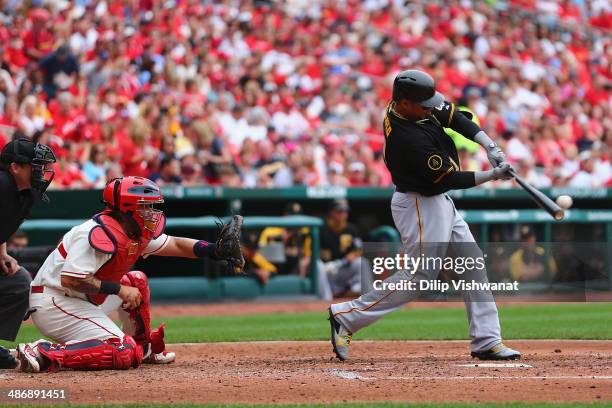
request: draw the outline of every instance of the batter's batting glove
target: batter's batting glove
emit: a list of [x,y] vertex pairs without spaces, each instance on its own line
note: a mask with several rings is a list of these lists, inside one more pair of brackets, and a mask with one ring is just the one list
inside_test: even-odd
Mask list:
[[215,259],[227,261],[235,273],[241,273],[243,270],[245,265],[245,261],[242,253],[240,241],[242,224],[243,224],[243,217],[239,215],[234,215],[228,223],[224,224],[218,224],[220,230],[215,244],[216,244],[213,255]]
[[508,180],[514,177],[510,174],[510,171],[514,171],[513,167],[507,162],[502,162],[501,164],[493,169],[493,178],[496,180],[500,179],[503,180]]
[[506,158],[504,153],[498,145],[494,143],[492,143],[487,146],[486,152],[487,150],[487,157],[490,163],[493,167],[497,167],[502,163],[506,162]]

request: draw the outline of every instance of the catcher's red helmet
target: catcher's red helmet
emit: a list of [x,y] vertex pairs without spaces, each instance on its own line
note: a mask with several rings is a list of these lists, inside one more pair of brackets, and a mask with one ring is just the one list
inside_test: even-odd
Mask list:
[[114,210],[125,213],[134,217],[140,226],[148,230],[154,231],[157,223],[161,217],[162,212],[154,209],[153,206],[164,202],[161,190],[153,181],[145,178],[133,176],[119,177],[108,182],[103,192],[103,201],[106,206]]

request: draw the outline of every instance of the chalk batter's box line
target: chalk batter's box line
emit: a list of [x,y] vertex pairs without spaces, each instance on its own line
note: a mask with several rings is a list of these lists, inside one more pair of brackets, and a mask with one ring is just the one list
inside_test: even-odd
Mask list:
[[455,381],[470,380],[592,380],[596,380],[603,381],[612,380],[612,376],[399,376],[371,377],[366,377],[354,372],[342,370],[335,370],[331,373],[338,378],[353,380],[370,381],[405,380],[412,381],[416,380],[433,381],[444,381],[451,380]]

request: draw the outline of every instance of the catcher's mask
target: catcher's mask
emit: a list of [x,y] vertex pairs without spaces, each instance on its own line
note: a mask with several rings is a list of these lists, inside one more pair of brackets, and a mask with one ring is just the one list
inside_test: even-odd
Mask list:
[[0,155],[0,162],[7,167],[10,163],[27,164],[31,165],[31,184],[32,190],[40,196],[43,201],[48,202],[50,201],[45,192],[52,181],[54,177],[54,172],[50,166],[52,163],[56,162],[56,158],[52,150],[49,146],[39,143],[35,143],[28,139],[16,139],[9,142],[3,149]]
[[152,234],[156,232],[159,223],[163,217],[163,211],[155,209],[155,205],[164,203],[162,194],[158,186],[152,181],[145,178],[133,176],[125,176],[127,177],[112,179],[106,186],[103,193],[103,203],[108,207],[132,217],[141,230],[145,230]]
[[49,165],[56,162],[56,158],[53,152],[49,146],[42,144],[36,144],[34,152],[35,152],[35,156],[31,163],[32,171],[31,181],[32,189],[38,193],[43,201],[50,202],[50,200],[45,192],[48,187],[51,183],[55,175],[54,171]]

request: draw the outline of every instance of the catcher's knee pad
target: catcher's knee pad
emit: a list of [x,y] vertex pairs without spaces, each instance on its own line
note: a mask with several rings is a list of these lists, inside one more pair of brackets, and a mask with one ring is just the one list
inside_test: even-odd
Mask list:
[[135,309],[128,310],[130,319],[134,324],[135,329],[133,336],[137,343],[143,346],[150,342],[150,291],[146,275],[140,271],[130,271],[121,278],[120,282],[122,285],[135,287],[141,292],[141,304]]
[[126,335],[122,341],[118,338],[112,338],[105,340],[94,339],[66,344],[53,344],[46,342],[42,343],[37,347],[41,355],[48,360],[50,364],[49,371],[54,371],[64,368],[69,368],[79,370],[127,369],[131,367],[137,368],[141,363],[143,358],[143,349],[134,340],[131,336]]

